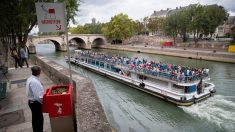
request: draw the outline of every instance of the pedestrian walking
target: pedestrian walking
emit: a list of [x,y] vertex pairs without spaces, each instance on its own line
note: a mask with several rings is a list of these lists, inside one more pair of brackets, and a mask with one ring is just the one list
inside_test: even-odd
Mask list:
[[42,109],[42,103],[44,90],[42,85],[39,79],[39,77],[41,73],[41,68],[38,66],[33,66],[31,69],[32,73],[32,77],[31,75],[27,80],[26,85],[26,93],[28,100],[28,104],[31,110],[32,114],[32,122],[33,132],[43,132],[43,123],[44,121]]
[[20,63],[20,58],[17,51],[16,47],[13,47],[11,51],[11,56],[14,58],[15,62],[15,68],[18,68],[19,65],[22,69],[21,61]]
[[29,67],[28,63],[27,59],[28,61],[28,51],[26,46],[22,46],[20,50],[21,60],[21,65],[23,66],[25,61],[26,64],[28,68]]

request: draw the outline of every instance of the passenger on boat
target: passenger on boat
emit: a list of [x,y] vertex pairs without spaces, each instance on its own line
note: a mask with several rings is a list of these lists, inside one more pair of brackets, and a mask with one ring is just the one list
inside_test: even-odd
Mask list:
[[180,65],[168,64],[160,62],[156,62],[152,61],[148,62],[146,58],[145,60],[144,57],[142,60],[137,57],[132,58],[124,57],[116,55],[110,55],[102,53],[92,52],[87,52],[85,51],[81,53],[82,56],[89,57],[95,59],[97,59],[111,63],[115,65],[123,65],[129,68],[129,70],[133,70],[137,72],[144,72],[145,74],[149,74],[155,76],[163,77],[165,78],[174,80],[179,81],[187,81],[185,82],[197,80],[201,78],[202,77],[207,77],[209,73],[209,69],[205,68],[200,69],[196,69],[188,67],[185,67]]

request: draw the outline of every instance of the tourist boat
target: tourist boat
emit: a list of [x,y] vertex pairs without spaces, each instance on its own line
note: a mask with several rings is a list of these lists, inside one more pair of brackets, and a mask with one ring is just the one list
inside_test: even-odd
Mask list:
[[[211,96],[216,92],[214,84],[209,82],[209,78],[208,73],[206,74],[199,70],[201,74],[194,74],[190,76],[182,76],[182,74],[178,75],[167,73],[163,71],[151,72],[154,70],[146,70],[146,68],[136,67],[133,68],[133,64],[122,58],[122,59],[109,56],[103,53],[98,53],[87,51],[75,50],[75,53],[71,56],[70,61],[72,63],[83,67],[115,80],[137,89],[145,92],[168,101],[180,106],[189,106],[205,99]],[[66,62],[68,59],[66,56]]]

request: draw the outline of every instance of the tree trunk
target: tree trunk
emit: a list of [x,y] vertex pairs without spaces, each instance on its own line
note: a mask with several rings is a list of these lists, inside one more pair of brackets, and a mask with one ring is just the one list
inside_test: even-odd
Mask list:
[[210,35],[210,39],[212,39],[212,34],[213,36],[212,32]]
[[194,41],[196,45],[196,35],[194,31]]
[[22,43],[20,44],[24,47],[25,47],[28,39],[28,33],[26,34],[25,32]]
[[175,44],[176,46],[176,35],[173,35],[174,46]]

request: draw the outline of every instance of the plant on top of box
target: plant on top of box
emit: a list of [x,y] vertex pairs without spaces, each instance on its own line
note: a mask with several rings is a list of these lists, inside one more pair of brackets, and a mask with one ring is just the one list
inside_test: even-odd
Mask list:
[[68,93],[68,87],[64,86],[59,86],[52,88],[51,93],[52,94],[64,94]]

